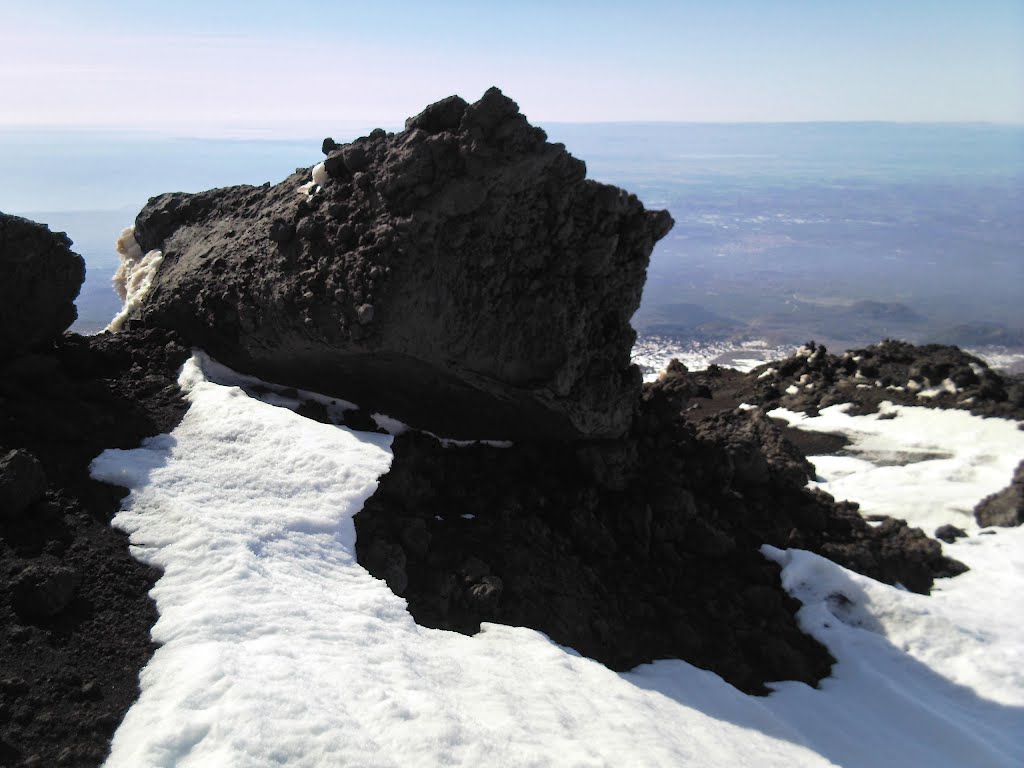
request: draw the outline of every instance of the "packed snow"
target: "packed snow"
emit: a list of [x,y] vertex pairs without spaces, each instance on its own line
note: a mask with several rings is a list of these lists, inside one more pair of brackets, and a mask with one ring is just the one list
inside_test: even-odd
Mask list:
[[[950,549],[974,569],[926,598],[876,583],[803,551],[764,550],[782,565],[784,585],[805,604],[799,619],[838,659],[834,675],[818,689],[786,681],[769,698],[747,697],[712,674],[680,661],[660,661],[620,675],[525,628],[486,625],[476,638],[418,627],[399,598],[355,562],[353,517],[391,464],[391,435],[361,433],[304,419],[270,389],[267,402],[248,396],[231,373],[198,353],[186,364],[179,380],[192,406],[174,433],[150,439],[138,450],[107,450],[93,462],[93,476],[132,489],[114,524],[129,532],[136,556],[165,570],[152,593],[161,615],[152,633],[161,646],[141,675],[142,694],[114,736],[109,766],[683,766],[1018,766],[1024,763],[1024,639],[1013,617],[1021,615],[1024,539],[1020,530],[970,538]],[[922,492],[944,509],[946,488],[938,482]]]
[[645,382],[655,380],[673,358],[678,359],[691,370],[702,370],[713,364],[730,367],[747,372],[769,361],[788,356],[792,351],[791,347],[772,346],[763,341],[725,342],[704,342],[696,341],[681,343],[673,339],[653,335],[640,335],[631,352],[631,360],[640,367]]
[[972,511],[979,500],[1007,486],[1018,463],[1024,458],[1024,433],[1015,421],[996,418],[980,418],[964,410],[940,409],[882,403],[876,414],[850,415],[846,404],[824,408],[816,418],[781,408],[768,413],[804,430],[840,434],[851,441],[840,455],[809,457],[818,472],[814,484],[837,498],[860,502],[864,514],[882,514],[906,520],[930,533],[947,522],[972,533],[978,530]]
[[312,182],[316,185],[322,187],[326,186],[329,181],[329,176],[327,172],[325,162],[320,162],[313,167],[312,172]]

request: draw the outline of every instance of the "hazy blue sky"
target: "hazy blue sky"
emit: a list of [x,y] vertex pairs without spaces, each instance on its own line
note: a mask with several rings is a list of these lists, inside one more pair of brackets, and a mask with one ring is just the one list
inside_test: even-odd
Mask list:
[[1024,0],[765,0],[698,2],[657,0],[516,2],[265,0],[232,3],[209,0],[40,0],[33,2],[0,1],[0,125],[104,126],[159,129],[185,134],[252,133],[311,135],[348,121],[396,125],[430,101],[456,92],[471,100],[496,83],[535,121],[766,121],[855,120],[1024,122]]

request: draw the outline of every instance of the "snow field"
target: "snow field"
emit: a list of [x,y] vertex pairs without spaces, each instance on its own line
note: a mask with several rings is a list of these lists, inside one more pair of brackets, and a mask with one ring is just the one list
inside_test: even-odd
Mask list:
[[[186,364],[179,381],[193,405],[178,428],[131,451],[106,450],[93,464],[93,476],[132,488],[114,524],[129,532],[136,556],[165,570],[153,593],[161,616],[152,633],[161,646],[141,675],[142,693],[115,734],[108,766],[534,766],[1016,766],[1024,764],[1024,684],[1020,678],[1022,637],[1014,622],[1024,577],[1021,530],[971,538],[951,552],[975,568],[927,598],[875,583],[806,552],[765,550],[783,566],[784,585],[805,604],[799,619],[840,661],[820,690],[787,681],[768,698],[748,697],[710,673],[680,661],[662,661],[619,675],[529,629],[487,625],[476,638],[416,626],[400,600],[356,563],[353,517],[391,464],[391,436],[356,432],[303,419],[273,392],[266,403],[246,395],[229,372],[199,353]],[[941,483],[929,489],[933,505],[945,504]]]
[[824,408],[816,418],[782,408],[769,411],[769,416],[780,418],[799,429],[840,434],[852,441],[839,456],[809,456],[819,475],[814,484],[837,498],[860,502],[863,514],[882,514],[904,519],[930,534],[947,522],[974,534],[979,530],[972,511],[980,499],[1007,486],[1018,463],[1024,458],[1024,434],[1012,420],[977,417],[964,410],[947,410],[882,403],[877,414],[850,416],[846,404]]
[[[241,389],[205,380],[202,355],[187,362],[180,381],[193,405],[176,431],[130,451],[108,450],[94,461],[93,476],[133,488],[114,524],[129,532],[136,556],[166,571],[152,592],[161,614],[152,635],[162,645],[141,675],[142,694],[115,734],[108,766],[351,766],[513,765],[518,766],[691,765],[828,765],[807,749],[742,726],[725,723],[630,682],[601,665],[560,648],[533,630],[488,625],[476,638],[416,626],[402,601],[355,563],[353,517],[391,463],[390,436],[354,432],[304,419],[291,411],[248,397]],[[688,674],[715,680],[726,700],[742,701],[745,697],[707,673],[689,667]]]

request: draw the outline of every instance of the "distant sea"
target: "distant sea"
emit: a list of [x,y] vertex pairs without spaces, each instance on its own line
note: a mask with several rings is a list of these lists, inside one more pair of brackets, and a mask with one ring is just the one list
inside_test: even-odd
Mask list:
[[[869,343],[887,337],[955,343],[1015,361],[1024,345],[1024,127],[972,124],[805,123],[801,124],[544,124],[550,137],[587,162],[589,177],[623,186],[650,207],[670,209],[677,226],[655,250],[641,307],[634,319],[642,341],[654,339],[681,347],[781,349],[813,338],[839,348]],[[88,333],[102,328],[118,308],[109,280],[118,263],[112,243],[150,196],[167,191],[191,191],[242,183],[276,182],[294,170],[320,161],[320,139],[188,139],[133,133],[50,131],[0,131],[0,210],[33,218],[68,233],[89,266],[75,330]],[[337,141],[355,138],[339,130]]]

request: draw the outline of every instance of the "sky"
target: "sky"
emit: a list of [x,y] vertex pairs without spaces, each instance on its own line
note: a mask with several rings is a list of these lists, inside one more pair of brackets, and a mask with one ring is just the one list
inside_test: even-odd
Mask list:
[[317,133],[322,126],[347,123],[397,126],[428,103],[456,92],[471,101],[496,84],[535,122],[672,121],[730,122],[848,120],[927,121],[982,121],[1024,123],[1024,0],[819,2],[811,0],[692,2],[688,1],[518,0],[514,3],[455,0],[413,1],[250,0],[246,2],[119,0],[41,0],[34,2],[0,0],[0,127],[51,126],[158,130],[179,135],[292,135]]

